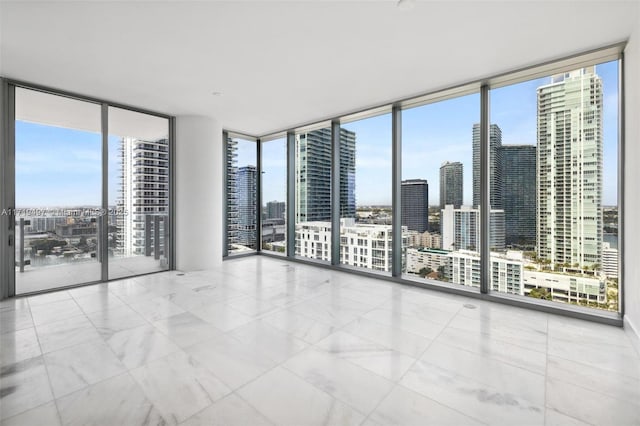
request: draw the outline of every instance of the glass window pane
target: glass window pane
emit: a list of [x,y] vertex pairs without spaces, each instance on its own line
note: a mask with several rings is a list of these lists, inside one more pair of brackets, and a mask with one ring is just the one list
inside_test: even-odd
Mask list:
[[341,125],[340,144],[340,197],[341,201],[340,240],[340,264],[372,270],[390,273],[392,266],[392,212],[391,208],[392,188],[392,155],[391,114],[386,114]]
[[109,279],[158,271],[167,270],[169,266],[169,139],[169,119],[120,108],[109,107],[108,166],[108,196],[109,202],[108,227],[109,249]]
[[230,255],[248,252],[256,250],[257,240],[257,167],[256,141],[239,138],[227,138],[227,186],[228,250]]
[[287,148],[286,137],[262,143],[262,250],[284,254],[286,250],[286,206],[287,184]]
[[296,156],[295,197],[296,232],[295,255],[325,261],[331,261],[331,128],[323,128],[303,133],[296,134]]
[[492,127],[500,128],[502,136],[493,167],[501,172],[491,182],[491,193],[498,197],[505,216],[504,247],[493,247],[491,258],[491,290],[523,296],[618,311],[617,213],[618,62],[614,61],[491,90],[491,105]]
[[432,280],[480,288],[480,212],[476,200],[479,188],[474,183],[479,180],[479,132],[476,126],[479,122],[480,104],[479,94],[473,94],[402,111],[402,183],[401,190],[402,206],[403,246],[407,247],[403,253],[403,277],[419,281]]
[[15,125],[16,273],[16,294],[20,294],[101,280],[98,225],[102,219],[102,158],[101,109],[100,105],[24,88],[16,88],[15,95],[16,118]]

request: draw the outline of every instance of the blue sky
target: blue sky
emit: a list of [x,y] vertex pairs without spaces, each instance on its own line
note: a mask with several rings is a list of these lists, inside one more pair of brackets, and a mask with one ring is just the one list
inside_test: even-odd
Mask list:
[[[16,126],[16,207],[48,207],[101,206],[101,134],[17,121]],[[120,163],[118,152],[120,137],[109,135],[109,203],[114,205],[118,195],[118,190]]]
[[[16,207],[46,207],[88,205],[99,205],[101,188],[100,177],[100,135],[98,134],[22,122],[16,122]],[[472,126],[479,121],[479,94],[463,97],[405,110],[402,119],[403,126],[402,173],[403,179],[419,178],[428,180],[430,204],[434,205],[439,203],[439,167],[445,161],[461,161],[464,168],[464,201],[471,204],[472,192]],[[356,198],[358,205],[391,204],[391,117],[387,114],[380,116],[345,124],[344,127],[356,132]],[[536,88],[549,82],[549,77],[502,88],[491,91],[491,122],[500,126],[503,134],[503,144],[536,144]],[[617,199],[617,94],[618,76],[617,61],[597,66],[597,72],[604,81],[604,205],[614,205]],[[263,202],[274,200],[284,201],[286,188],[286,146],[284,138],[263,144]],[[109,200],[112,205],[118,196],[117,190],[119,161],[117,157],[118,137],[109,136]],[[256,164],[255,143],[241,140],[238,146],[238,165]]]
[[[458,161],[463,163],[464,175],[464,203],[472,203],[472,124],[479,122],[479,94],[472,94],[467,96],[414,108],[403,110],[402,119],[403,136],[402,145],[402,179],[428,179],[430,205],[439,204],[439,168],[444,161]],[[346,124],[342,126],[356,132],[356,199],[358,205],[368,205],[391,204],[391,116],[387,114]],[[503,144],[536,144],[537,88],[550,82],[548,77],[492,90],[490,95],[491,113],[491,122],[501,127]],[[596,72],[603,79],[604,105],[603,129],[604,147],[604,173],[603,180],[605,205],[617,204],[617,134],[618,72],[617,61],[596,66]],[[263,200],[285,200],[285,148],[284,139],[263,144],[263,162],[265,167]],[[255,147],[246,142],[244,148],[239,148],[239,164],[255,163]]]

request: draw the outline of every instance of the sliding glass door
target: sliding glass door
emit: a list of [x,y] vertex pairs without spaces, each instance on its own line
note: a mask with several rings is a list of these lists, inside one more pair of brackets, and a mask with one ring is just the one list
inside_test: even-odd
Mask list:
[[15,199],[16,261],[15,272],[16,294],[26,293],[99,280],[101,275],[100,237],[102,172],[101,161],[102,142],[101,133],[101,105],[23,88],[15,88]]
[[109,225],[108,229],[109,247],[109,279],[118,278],[168,269],[169,225],[169,119],[109,106],[108,173]]
[[3,214],[10,214],[9,239],[15,249],[15,275],[9,278],[16,286],[9,285],[9,293],[24,294],[165,270],[170,268],[170,118],[112,106],[105,103],[26,87],[9,85],[12,95],[9,107],[15,116],[8,149],[16,155],[7,155],[4,166],[8,170],[6,186],[9,209],[4,209]]

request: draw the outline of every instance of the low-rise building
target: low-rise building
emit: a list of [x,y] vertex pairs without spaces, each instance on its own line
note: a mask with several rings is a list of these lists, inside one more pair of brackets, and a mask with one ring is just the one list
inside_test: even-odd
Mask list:
[[[524,266],[521,254],[509,251],[505,254],[492,252],[490,257],[491,273],[491,290],[512,294],[523,295],[522,277]],[[475,287],[480,287],[481,278],[480,263],[480,257],[477,252],[468,250],[461,250],[448,253],[449,262],[449,266],[446,270],[448,280],[453,283]]]
[[423,248],[424,249],[407,248],[406,253],[406,272],[410,274],[419,274],[423,268],[429,269],[437,272],[439,268],[443,267],[446,268],[449,263],[448,251],[439,249]]
[[[341,264],[387,272],[391,271],[392,259],[392,229],[391,225],[367,224],[356,223],[353,218],[345,218],[340,220],[340,260]],[[331,261],[331,222],[301,222],[296,225],[296,255],[327,261]],[[403,249],[407,247],[407,240],[404,236],[407,227],[403,227]]]
[[606,242],[602,242],[602,272],[605,277],[611,279],[618,279],[618,251],[616,248],[612,248],[610,243]]
[[525,270],[523,276],[524,290],[524,294],[529,296],[534,289],[546,291],[550,296],[551,300],[569,303],[582,303],[589,302],[606,303],[606,286],[604,281],[592,276],[586,276],[578,274],[558,273]]

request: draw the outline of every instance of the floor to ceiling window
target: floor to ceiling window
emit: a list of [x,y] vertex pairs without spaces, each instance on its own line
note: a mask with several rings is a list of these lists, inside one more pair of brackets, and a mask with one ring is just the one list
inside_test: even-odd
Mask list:
[[101,280],[99,223],[102,219],[101,210],[102,166],[101,109],[101,105],[23,88],[15,88],[15,139],[16,263],[15,272],[16,294],[26,293],[87,282]]
[[[571,58],[470,84],[376,108],[295,129],[290,129],[289,147],[284,138],[263,142],[261,204],[262,249],[362,270],[389,273],[404,280],[425,285],[435,285],[511,297],[523,302],[539,299],[619,312],[619,236],[619,83],[620,63],[618,46],[580,58]],[[238,170],[234,170],[228,182],[228,218],[239,216]],[[237,143],[228,144],[227,157],[229,171],[241,164]],[[295,222],[295,250],[286,251],[286,221]],[[286,188],[293,181],[294,189],[292,217],[287,217]],[[229,235],[238,235],[238,227],[229,229]],[[248,147],[249,159],[256,152]]]
[[261,220],[262,250],[282,254],[286,252],[286,224],[287,172],[287,143],[285,137],[265,141],[261,141],[262,147],[261,151],[262,155],[262,192]]
[[8,241],[15,241],[15,266],[13,274],[9,275],[9,294],[23,294],[164,270],[170,268],[170,213],[169,209],[170,161],[170,118],[111,106],[107,103],[9,83],[8,87],[11,92],[9,110],[15,110],[14,130],[8,139],[6,150],[15,150],[15,158],[6,158],[13,163],[2,166],[16,171],[6,175],[9,205],[15,200],[15,208],[4,211],[15,225]]
[[491,180],[490,196],[504,212],[505,225],[499,236],[491,229],[492,235],[504,240],[504,245],[491,248],[491,289],[526,297],[618,311],[618,284],[618,88],[619,62],[614,61],[556,73],[491,90],[491,130],[496,134],[495,155],[490,168],[497,171],[496,178]]
[[479,174],[480,170],[480,135],[478,125],[480,117],[480,95],[476,93],[402,110],[402,167],[401,202],[403,239],[406,239],[406,248],[403,252],[403,277],[424,282],[431,280],[472,287],[480,287],[480,200]]
[[295,234],[295,255],[323,261],[331,261],[331,144],[331,127],[315,129],[297,133],[295,137]]
[[109,264],[109,279],[169,269],[169,240],[170,236],[169,215],[169,119],[109,106],[108,113],[109,120],[108,157],[108,215],[104,218],[108,220]]
[[392,265],[392,165],[391,114],[384,114],[373,117],[342,123],[340,129],[340,264],[390,273]]
[[227,172],[227,252],[232,255],[255,251],[257,247],[258,212],[257,199],[257,181],[258,177],[257,162],[257,141],[228,135],[226,142],[227,150],[226,156]]

